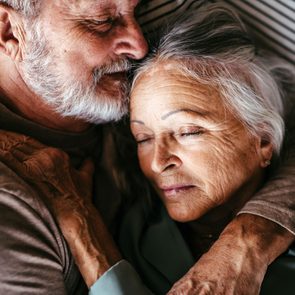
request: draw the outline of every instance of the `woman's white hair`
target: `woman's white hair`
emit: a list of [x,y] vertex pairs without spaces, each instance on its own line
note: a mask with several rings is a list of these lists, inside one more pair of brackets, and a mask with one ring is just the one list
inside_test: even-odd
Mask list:
[[19,12],[25,16],[28,17],[38,16],[36,15],[38,14],[41,2],[41,0],[0,0],[0,4],[3,4],[11,7],[15,10]]
[[152,52],[136,71],[132,87],[133,88],[141,76],[149,72],[158,65],[172,65],[171,70],[182,74],[201,83],[217,88],[220,92],[224,104],[246,127],[253,135],[258,136],[273,145],[274,153],[278,155],[282,145],[284,134],[284,105],[278,77],[289,77],[284,74],[289,67],[280,59],[267,57],[262,58],[257,54],[256,49],[248,33],[237,15],[228,7],[218,4],[210,4],[197,11],[182,15],[178,21],[169,26]]

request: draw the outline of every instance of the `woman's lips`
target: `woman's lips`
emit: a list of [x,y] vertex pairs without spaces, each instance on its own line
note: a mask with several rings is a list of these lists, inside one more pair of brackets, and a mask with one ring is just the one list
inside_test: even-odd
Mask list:
[[175,185],[177,186],[162,187],[160,188],[166,197],[175,197],[180,193],[184,193],[196,187],[193,185]]

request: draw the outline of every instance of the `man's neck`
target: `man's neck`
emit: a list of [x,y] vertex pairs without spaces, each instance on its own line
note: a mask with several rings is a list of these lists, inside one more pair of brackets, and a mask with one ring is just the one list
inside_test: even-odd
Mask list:
[[91,125],[83,120],[71,117],[64,117],[57,113],[39,97],[30,90],[19,74],[14,64],[9,60],[0,55],[0,101],[17,114],[40,125],[56,130],[77,133],[83,132],[89,128]]

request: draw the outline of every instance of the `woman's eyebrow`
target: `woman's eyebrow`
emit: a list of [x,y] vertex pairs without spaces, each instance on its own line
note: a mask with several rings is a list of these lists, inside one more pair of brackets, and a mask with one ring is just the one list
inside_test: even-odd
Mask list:
[[164,120],[171,116],[172,115],[182,112],[193,114],[197,114],[199,116],[204,117],[208,116],[209,112],[204,110],[198,109],[191,109],[187,108],[183,108],[181,109],[180,109],[169,112],[161,117],[162,120]]
[[139,120],[130,120],[130,123],[135,123],[143,125],[145,125],[145,123],[143,121]]

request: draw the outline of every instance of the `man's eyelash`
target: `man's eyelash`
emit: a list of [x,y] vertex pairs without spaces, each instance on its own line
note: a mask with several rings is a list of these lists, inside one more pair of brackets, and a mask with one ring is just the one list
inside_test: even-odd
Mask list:
[[97,26],[105,24],[113,24],[114,20],[114,19],[110,17],[104,20],[92,20],[90,21],[92,24]]

